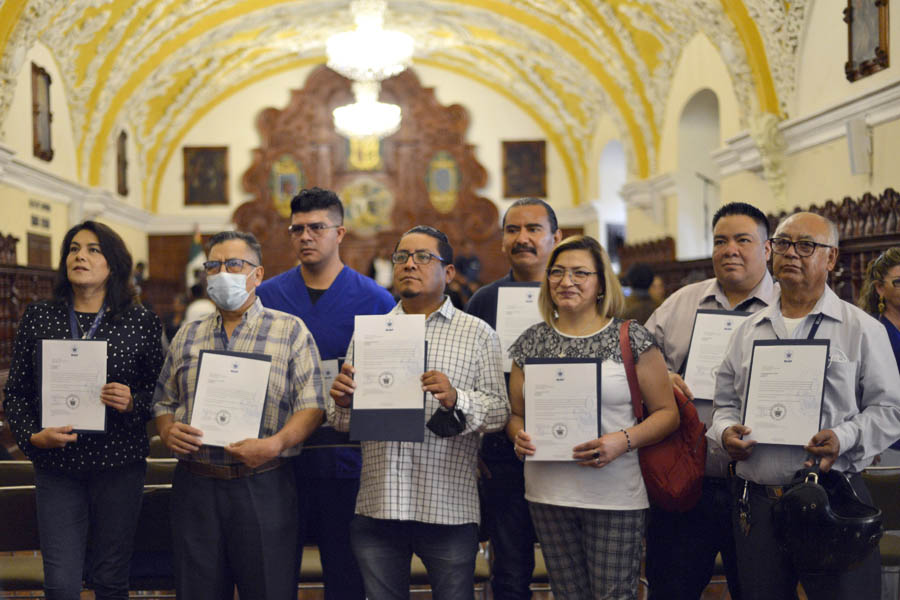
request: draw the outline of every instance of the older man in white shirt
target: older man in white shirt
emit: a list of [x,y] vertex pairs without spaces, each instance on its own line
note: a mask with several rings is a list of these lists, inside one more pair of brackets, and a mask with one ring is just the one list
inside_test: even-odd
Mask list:
[[[771,241],[774,254],[773,271],[781,286],[780,301],[748,318],[734,334],[717,377],[713,423],[707,435],[712,442],[724,448],[737,463],[738,488],[747,482],[749,519],[733,518],[743,600],[782,598],[794,598],[798,579],[810,599],[877,600],[880,596],[880,557],[877,551],[856,568],[842,573],[806,573],[795,570],[790,556],[780,550],[776,542],[771,508],[798,470],[818,460],[821,470],[834,468],[847,473],[854,488],[865,502],[871,499],[859,473],[881,452],[900,436],[900,382],[885,329],[865,312],[837,297],[826,285],[827,274],[834,268],[838,254],[836,225],[813,213],[799,213],[784,219]],[[757,445],[756,441],[743,438],[752,431],[741,423],[754,340],[812,338],[830,340],[830,358],[826,370],[820,429],[805,446]]]

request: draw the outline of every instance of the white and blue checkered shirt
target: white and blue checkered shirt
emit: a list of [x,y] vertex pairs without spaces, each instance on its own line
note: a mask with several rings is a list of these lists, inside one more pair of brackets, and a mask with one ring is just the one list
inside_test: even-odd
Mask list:
[[[483,321],[454,308],[447,297],[441,307],[426,318],[427,369],[443,372],[457,391],[457,408],[465,414],[466,426],[464,432],[451,437],[439,437],[426,428],[425,423],[441,406],[431,393],[426,393],[423,442],[396,442],[362,441],[363,462],[356,513],[377,519],[410,520],[435,524],[454,525],[479,522],[479,505],[476,475],[480,433],[497,431],[505,427],[510,411],[503,372],[499,340],[495,331]],[[339,407],[329,397],[327,404],[329,420],[338,431],[349,431],[352,410]],[[401,303],[390,314],[404,314]],[[352,363],[353,347],[352,341],[346,359]]]

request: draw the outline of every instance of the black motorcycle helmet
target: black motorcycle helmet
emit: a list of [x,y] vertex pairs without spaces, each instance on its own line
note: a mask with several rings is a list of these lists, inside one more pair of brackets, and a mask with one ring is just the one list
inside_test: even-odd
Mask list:
[[856,493],[845,473],[833,470],[822,473],[816,467],[797,471],[793,485],[773,507],[775,531],[780,545],[790,557],[796,569],[802,572],[844,571],[862,562],[877,546],[884,532],[880,510],[863,502]]

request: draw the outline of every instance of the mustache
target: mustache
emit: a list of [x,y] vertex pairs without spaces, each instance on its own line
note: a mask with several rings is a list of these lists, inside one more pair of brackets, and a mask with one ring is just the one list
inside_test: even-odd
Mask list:
[[515,244],[512,249],[512,253],[515,254],[522,252],[528,252],[536,255],[536,249],[530,246],[522,244]]

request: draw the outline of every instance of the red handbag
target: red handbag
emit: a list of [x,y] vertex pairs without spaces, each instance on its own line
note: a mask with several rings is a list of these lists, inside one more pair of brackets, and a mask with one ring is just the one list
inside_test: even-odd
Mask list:
[[[684,512],[694,507],[701,497],[707,449],[706,428],[700,419],[694,405],[678,388],[673,386],[674,397],[680,416],[679,427],[664,439],[650,446],[643,447],[638,450],[641,469],[650,501],[664,510],[675,512]],[[622,324],[620,331],[620,346],[636,419],[640,423],[648,412],[645,407],[642,394],[639,387],[628,331],[630,320]]]

